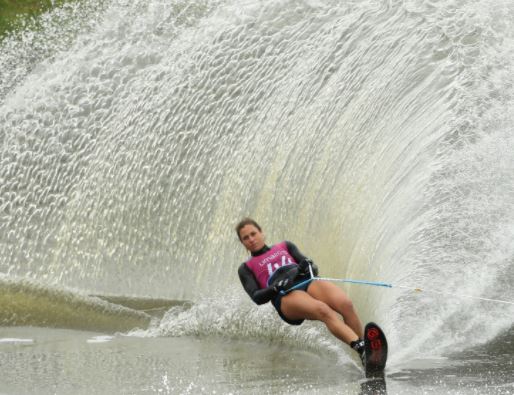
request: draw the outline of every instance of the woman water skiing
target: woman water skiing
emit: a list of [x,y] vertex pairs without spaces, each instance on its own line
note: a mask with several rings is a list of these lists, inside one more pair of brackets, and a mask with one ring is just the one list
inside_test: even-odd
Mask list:
[[[311,276],[311,270],[317,276],[317,267],[308,258],[303,255],[293,243],[286,241],[274,245],[270,247],[266,245],[261,227],[252,218],[245,218],[236,225],[236,231],[241,242],[251,255],[239,268],[238,273],[244,289],[256,304],[263,304],[271,301],[281,318],[286,322],[292,325],[300,325],[305,319],[322,321],[333,335],[356,350],[363,361],[364,355],[363,327],[350,299],[342,290],[333,284],[325,281],[306,281]],[[303,282],[306,284],[287,292],[293,287]]]

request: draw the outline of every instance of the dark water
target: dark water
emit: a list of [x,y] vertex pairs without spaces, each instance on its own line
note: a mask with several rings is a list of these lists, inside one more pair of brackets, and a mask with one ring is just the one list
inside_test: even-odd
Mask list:
[[0,336],[0,362],[4,371],[2,378],[2,393],[15,394],[87,394],[141,394],[148,393],[189,394],[239,393],[248,394],[300,393],[357,394],[407,394],[417,392],[431,394],[447,393],[452,394],[510,394],[513,390],[511,353],[506,350],[497,354],[490,349],[464,353],[443,358],[412,359],[389,370],[384,379],[365,380],[356,364],[338,361],[337,355],[329,351],[313,352],[300,347],[275,344],[269,342],[211,337],[157,337],[111,336],[99,333],[56,329],[19,328],[3,328]]

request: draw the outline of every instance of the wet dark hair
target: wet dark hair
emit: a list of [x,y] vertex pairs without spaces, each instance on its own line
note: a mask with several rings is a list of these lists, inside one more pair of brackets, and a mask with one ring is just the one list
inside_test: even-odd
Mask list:
[[235,228],[237,234],[240,241],[242,242],[240,234],[241,229],[248,225],[252,225],[256,227],[261,233],[262,231],[262,230],[259,224],[254,220],[251,218],[248,217],[244,218],[239,222]]

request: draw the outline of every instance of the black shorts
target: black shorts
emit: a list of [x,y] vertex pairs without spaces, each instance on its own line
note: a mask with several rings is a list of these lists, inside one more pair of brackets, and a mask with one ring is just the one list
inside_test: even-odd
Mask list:
[[[300,325],[303,323],[304,319],[295,320],[291,320],[284,316],[284,315],[281,311],[281,299],[288,294],[281,295],[283,294],[279,294],[279,295],[275,297],[272,301],[272,303],[282,320],[291,325]],[[306,292],[308,288],[312,281],[310,281],[305,284],[295,289],[296,290],[304,291]],[[298,283],[306,280],[304,279],[301,280],[296,282]]]

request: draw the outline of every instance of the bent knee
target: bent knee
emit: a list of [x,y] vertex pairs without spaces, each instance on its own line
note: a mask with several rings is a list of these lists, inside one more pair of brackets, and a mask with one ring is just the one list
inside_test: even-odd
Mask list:
[[354,311],[354,307],[353,303],[349,298],[345,298],[342,303],[341,305],[342,311],[348,313],[348,312],[352,312]]

